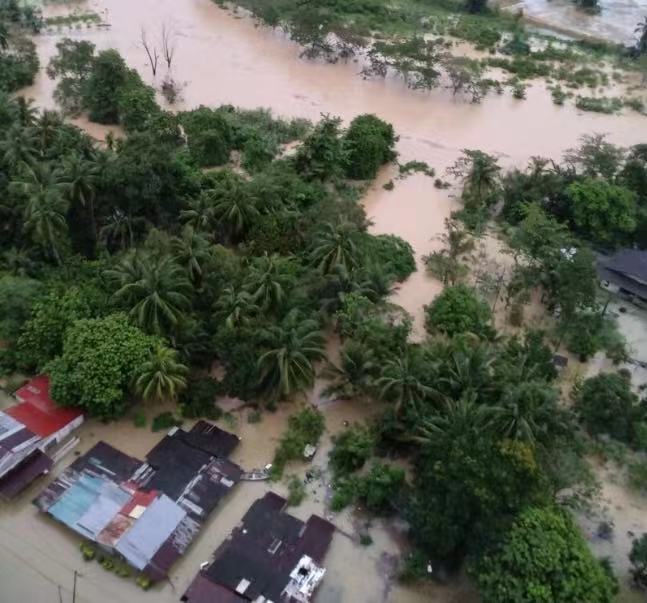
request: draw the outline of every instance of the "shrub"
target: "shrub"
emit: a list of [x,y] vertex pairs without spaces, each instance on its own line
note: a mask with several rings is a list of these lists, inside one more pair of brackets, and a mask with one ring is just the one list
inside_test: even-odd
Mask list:
[[87,542],[81,542],[80,546],[80,550],[83,558],[86,562],[94,560],[96,556],[96,549]]
[[413,249],[409,243],[396,235],[388,234],[381,235],[372,235],[366,239],[366,253],[368,258],[377,265],[384,269],[386,273],[393,273],[399,282],[407,278],[410,274],[416,270],[415,258]]
[[388,514],[395,510],[397,501],[401,498],[405,480],[405,474],[403,469],[380,463],[376,463],[367,474],[357,479],[357,498],[363,502],[368,510],[376,514]]
[[209,378],[200,378],[190,380],[185,390],[181,392],[179,398],[181,416],[188,418],[207,418],[213,420],[219,419],[222,415],[222,411],[216,404],[216,396],[222,393],[220,384],[216,380]]
[[294,474],[290,479],[288,483],[288,493],[287,504],[290,506],[299,506],[304,499],[306,495],[305,486],[303,480]]
[[336,475],[342,476],[361,469],[372,454],[375,444],[375,437],[371,429],[365,426],[355,425],[333,438],[334,446],[329,456],[330,461],[330,465]]
[[145,427],[147,423],[147,419],[145,414],[143,411],[139,411],[134,415],[133,419],[133,423],[136,428],[141,428]]
[[154,417],[152,422],[151,429],[154,432],[165,430],[168,430],[173,427],[178,427],[182,425],[183,421],[175,417],[172,413],[167,411],[159,414]]

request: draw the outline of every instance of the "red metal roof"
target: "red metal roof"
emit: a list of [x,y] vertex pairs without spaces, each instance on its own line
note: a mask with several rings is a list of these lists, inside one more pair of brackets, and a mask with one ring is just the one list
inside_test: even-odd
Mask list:
[[6,413],[24,425],[32,432],[42,437],[47,437],[57,432],[83,414],[78,409],[59,407],[49,396],[49,376],[41,375],[31,380],[23,387],[17,390],[15,394],[20,403],[5,410]]

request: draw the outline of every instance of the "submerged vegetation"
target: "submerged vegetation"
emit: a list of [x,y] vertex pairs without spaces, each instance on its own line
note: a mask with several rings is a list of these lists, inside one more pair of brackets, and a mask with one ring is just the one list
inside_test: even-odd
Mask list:
[[[493,7],[485,0],[446,0],[431,3],[421,0],[400,0],[394,3],[381,0],[318,0],[311,2],[284,0],[269,3],[262,0],[236,0],[230,4],[244,7],[268,26],[281,28],[303,47],[302,56],[310,59],[321,58],[332,63],[361,56],[362,76],[374,78],[397,73],[407,86],[416,89],[430,89],[442,86],[473,102],[478,102],[492,90],[501,93],[508,86],[514,98],[524,99],[528,80],[541,79],[576,90],[586,87],[593,91],[610,85],[608,65],[623,70],[641,71],[642,35],[635,48],[589,41],[567,41],[527,30],[524,26],[522,16]],[[624,103],[578,95],[577,107],[584,111],[618,112]],[[480,54],[476,59],[465,55],[456,42],[469,42]],[[590,7],[587,0],[580,8],[589,12],[597,6],[595,0]],[[560,105],[568,98],[562,95]],[[223,6],[231,3],[218,0]],[[636,33],[643,32],[640,24]],[[618,72],[620,82],[625,78]]]

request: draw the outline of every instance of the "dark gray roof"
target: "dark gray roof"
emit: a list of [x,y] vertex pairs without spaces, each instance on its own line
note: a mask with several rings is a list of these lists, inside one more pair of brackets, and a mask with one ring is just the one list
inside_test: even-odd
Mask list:
[[[290,581],[290,573],[305,554],[321,565],[331,542],[335,526],[320,517],[313,516],[305,523],[283,511],[286,500],[271,492],[254,502],[245,515],[241,523],[215,552],[213,562],[199,574],[181,599],[190,603],[203,603],[208,592],[216,598],[211,600],[218,603],[232,600],[253,601],[262,596],[269,600],[282,601],[282,592]],[[233,599],[223,597],[223,592],[234,594],[242,579],[250,583],[242,594]],[[219,597],[205,588],[204,578],[225,589]]]
[[603,265],[606,269],[620,274],[632,279],[640,280],[647,283],[647,250],[624,249],[617,252],[613,255],[602,260]]

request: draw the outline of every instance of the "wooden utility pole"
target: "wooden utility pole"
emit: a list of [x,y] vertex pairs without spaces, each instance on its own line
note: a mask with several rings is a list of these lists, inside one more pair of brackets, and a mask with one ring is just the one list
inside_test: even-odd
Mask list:
[[76,601],[76,594],[77,576],[77,572],[78,571],[74,570],[74,574],[73,591],[72,603],[75,603]]

